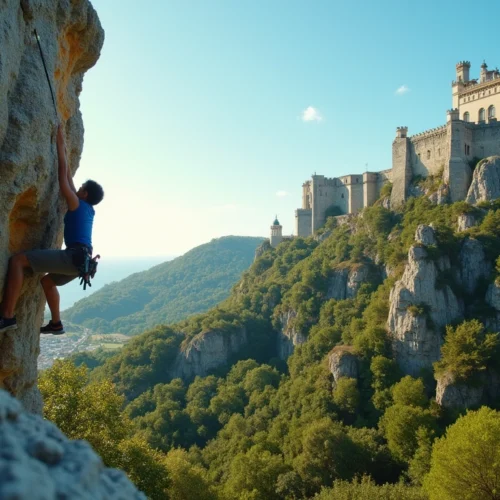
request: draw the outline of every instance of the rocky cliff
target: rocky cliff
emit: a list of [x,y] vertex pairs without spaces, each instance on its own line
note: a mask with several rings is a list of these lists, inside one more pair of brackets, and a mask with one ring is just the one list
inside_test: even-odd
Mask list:
[[[62,221],[65,208],[58,193],[55,140],[57,122],[41,58],[33,30],[38,32],[61,118],[64,124],[69,164],[73,173],[77,170],[83,146],[83,120],[78,106],[84,73],[97,62],[104,39],[104,34],[97,15],[88,0],[5,0],[0,3],[0,254],[0,293],[3,293],[9,255],[33,248],[52,248],[60,245]],[[39,276],[29,275],[25,281],[17,311],[19,330],[0,335],[0,388],[4,388],[21,400],[28,410],[41,411],[41,400],[36,385],[39,338],[38,330],[42,319],[43,305]]]
[[19,402],[0,389],[0,498],[5,499],[30,500],[75,499],[91,498],[96,500],[127,499],[145,500],[146,496],[139,492],[122,471],[106,468],[99,457],[85,441],[70,441],[56,426],[38,416],[24,412]]
[[279,316],[281,327],[277,337],[277,351],[279,359],[286,360],[293,353],[295,346],[303,344],[308,337],[295,326],[295,320],[297,317],[297,312],[292,309],[288,309]]
[[390,310],[388,320],[388,329],[392,338],[394,354],[402,371],[413,376],[419,376],[421,369],[432,369],[432,363],[438,360],[443,339],[441,331],[444,326],[463,317],[463,306],[448,285],[439,286],[439,274],[451,270],[451,265],[448,257],[444,256],[436,260],[430,258],[427,247],[437,245],[433,227],[422,225],[417,228],[415,239],[417,244],[410,248],[406,267],[403,276],[394,286],[390,295]]
[[484,159],[478,163],[474,171],[472,181],[467,194],[466,200],[468,203],[473,205],[483,201],[489,201],[500,198],[500,156],[493,156]]
[[172,369],[171,378],[181,378],[184,380],[190,380],[197,376],[206,376],[213,370],[227,364],[232,356],[242,349],[243,346],[247,344],[247,334],[244,327],[231,333],[216,331],[203,332],[197,335],[192,339],[182,348],[177,356]]

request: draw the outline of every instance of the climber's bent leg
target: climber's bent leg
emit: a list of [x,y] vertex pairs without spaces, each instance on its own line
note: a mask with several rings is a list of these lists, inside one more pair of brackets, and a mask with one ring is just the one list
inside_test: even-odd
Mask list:
[[41,282],[47,302],[47,304],[51,312],[51,317],[52,323],[60,323],[60,296],[56,285],[49,274],[42,278]]
[[41,327],[40,333],[45,334],[51,334],[56,335],[65,333],[64,327],[60,318],[60,297],[57,288],[59,286],[63,286],[76,278],[76,275],[66,275],[54,273],[50,273],[43,277],[41,281],[50,311],[51,311],[51,319],[47,325]]
[[14,318],[15,309],[22,287],[24,275],[24,269],[32,267],[25,254],[18,254],[10,258],[7,277],[7,282],[3,298],[1,315],[3,319],[8,320]]

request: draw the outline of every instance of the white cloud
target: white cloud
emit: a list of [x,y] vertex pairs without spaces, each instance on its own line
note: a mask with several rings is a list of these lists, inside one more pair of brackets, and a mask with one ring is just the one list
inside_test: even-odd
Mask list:
[[308,106],[302,113],[302,120],[306,122],[315,121],[322,121],[323,118],[317,109],[311,106]]
[[281,191],[277,191],[276,194],[277,197],[285,197],[289,195],[289,193],[283,190],[279,190]]
[[407,85],[403,85],[399,87],[395,92],[396,95],[402,95],[407,93],[411,90],[410,89]]

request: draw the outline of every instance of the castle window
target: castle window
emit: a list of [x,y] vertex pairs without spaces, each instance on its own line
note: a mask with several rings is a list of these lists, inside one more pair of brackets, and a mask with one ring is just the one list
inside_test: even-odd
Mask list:
[[489,120],[493,118],[495,118],[496,112],[495,107],[496,106],[492,105],[488,108],[488,118]]
[[427,159],[430,159],[431,157],[431,151],[429,150],[427,150]]
[[341,196],[342,200],[344,198],[344,194],[342,192]]
[[359,183],[359,178],[356,178],[356,182]]
[[465,112],[463,116],[463,119],[465,122],[469,122],[470,120],[470,116],[469,112]]
[[438,156],[441,156],[441,150],[442,149],[438,148]]
[[478,120],[480,122],[484,122],[485,120],[485,112],[484,108],[479,109]]

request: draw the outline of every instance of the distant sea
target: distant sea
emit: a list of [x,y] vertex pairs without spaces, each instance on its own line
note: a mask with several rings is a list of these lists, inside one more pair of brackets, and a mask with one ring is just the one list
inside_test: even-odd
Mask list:
[[60,296],[60,307],[62,311],[70,307],[76,302],[81,299],[87,297],[105,285],[114,282],[119,281],[134,273],[144,271],[156,265],[173,259],[176,256],[157,256],[159,257],[122,258],[104,257],[99,261],[98,270],[95,277],[91,282],[92,286],[83,291],[83,287],[80,283],[80,280],[75,280],[64,286],[59,288]]

